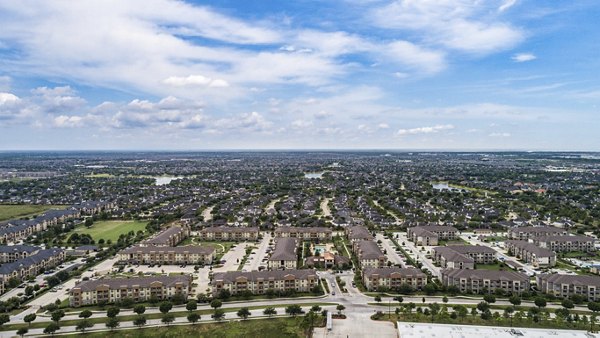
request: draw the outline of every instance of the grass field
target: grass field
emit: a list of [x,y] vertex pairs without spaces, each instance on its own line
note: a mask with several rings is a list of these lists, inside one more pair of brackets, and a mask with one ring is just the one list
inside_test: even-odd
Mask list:
[[121,234],[126,234],[131,231],[136,232],[140,230],[145,230],[147,222],[133,221],[97,221],[89,228],[82,225],[75,228],[72,232],[67,235],[67,239],[72,233],[89,234],[96,242],[100,239],[117,241]]
[[0,205],[0,221],[22,218],[23,217],[28,217],[40,214],[48,210],[53,209],[64,209],[65,206],[39,205]]
[[291,338],[296,337],[305,337],[304,332],[300,325],[302,318],[276,318],[272,319],[237,321],[225,323],[203,324],[179,326],[128,330],[124,331],[93,333],[86,333],[84,337],[91,338],[118,337],[132,338],[153,337],[216,337],[257,337],[272,338],[287,337]]

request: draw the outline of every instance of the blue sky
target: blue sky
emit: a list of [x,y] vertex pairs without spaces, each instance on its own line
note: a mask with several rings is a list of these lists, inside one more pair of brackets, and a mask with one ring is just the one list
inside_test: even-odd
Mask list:
[[529,150],[600,150],[600,4],[596,1],[491,0],[319,1],[178,1],[158,0],[140,1],[0,1],[0,150],[59,149],[157,149],[164,150],[243,149],[352,149]]

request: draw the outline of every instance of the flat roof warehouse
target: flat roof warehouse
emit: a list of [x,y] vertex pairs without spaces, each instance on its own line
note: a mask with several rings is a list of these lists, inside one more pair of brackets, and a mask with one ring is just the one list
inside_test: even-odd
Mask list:
[[400,338],[416,338],[429,337],[452,338],[480,338],[484,337],[505,338],[546,338],[550,337],[557,338],[589,338],[600,337],[600,335],[589,333],[585,331],[575,330],[567,330],[545,329],[523,328],[496,327],[488,326],[458,325],[436,324],[401,322],[397,322],[398,332]]

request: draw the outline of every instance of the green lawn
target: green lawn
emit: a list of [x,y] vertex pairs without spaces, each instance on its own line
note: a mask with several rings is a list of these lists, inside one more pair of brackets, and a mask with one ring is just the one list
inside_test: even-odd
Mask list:
[[64,209],[66,206],[40,205],[0,205],[0,222],[13,219],[17,219],[25,217],[29,217],[42,214],[42,213],[51,209]]
[[304,331],[301,327],[302,317],[295,318],[278,318],[259,320],[235,321],[233,322],[177,326],[127,330],[123,331],[92,333],[86,333],[85,337],[89,338],[122,337],[129,338],[162,337],[209,337],[213,338],[224,337],[262,337],[267,338],[292,337],[305,337]]
[[478,270],[511,270],[506,264],[502,263],[497,263],[495,264],[476,264],[475,267]]
[[136,232],[140,230],[145,230],[147,222],[135,221],[96,221],[90,228],[80,225],[67,235],[67,239],[72,233],[89,234],[96,242],[100,239],[109,240],[116,242],[121,234],[126,234],[131,231]]

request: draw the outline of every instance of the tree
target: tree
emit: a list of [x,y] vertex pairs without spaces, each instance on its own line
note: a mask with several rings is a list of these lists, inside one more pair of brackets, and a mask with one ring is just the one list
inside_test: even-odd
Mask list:
[[291,316],[294,317],[297,315],[302,313],[302,309],[301,309],[300,305],[295,304],[287,307],[286,306],[285,312]]
[[211,316],[214,319],[218,321],[219,321],[224,318],[225,314],[224,310],[217,308],[216,308]]
[[173,305],[171,302],[165,301],[166,302],[162,302],[159,306],[159,309],[161,313],[166,314],[172,309]]
[[186,305],[186,309],[191,312],[191,311],[195,311],[197,308],[197,302],[194,300],[189,300]]
[[270,317],[277,314],[277,312],[275,308],[272,307],[268,307],[264,309],[263,314],[268,315]]
[[477,309],[483,313],[484,312],[487,310],[489,310],[490,306],[488,302],[482,301],[477,305]]
[[77,323],[76,328],[77,331],[82,331],[80,332],[85,333],[85,330],[94,326],[94,324],[90,321],[86,319],[83,319]]
[[80,318],[82,318],[86,319],[92,316],[92,312],[91,311],[86,309],[87,310],[83,310],[79,315]]
[[107,317],[112,318],[116,317],[120,312],[120,309],[118,307],[114,306],[107,308]]
[[9,322],[10,320],[10,318],[8,314],[3,314],[1,315],[0,316],[0,326],[4,325],[4,324]]
[[190,312],[187,317],[187,319],[190,323],[194,324],[198,322],[199,321],[201,317],[200,316],[197,312]]
[[24,322],[28,323],[30,328],[32,322],[36,320],[37,316],[35,313],[33,313],[26,315],[24,318]]
[[222,306],[222,302],[220,300],[216,299],[215,299],[211,301],[210,306],[214,309],[220,308]]
[[63,310],[56,310],[51,313],[51,317],[52,321],[53,321],[58,325],[59,322],[61,318],[65,316],[65,314]]
[[28,328],[27,328],[22,327],[17,330],[16,334],[22,337],[24,337],[24,335],[28,333]]
[[514,295],[509,298],[509,301],[513,306],[515,308],[521,304],[521,299],[518,295]]
[[467,308],[465,306],[461,305],[457,305],[453,307],[453,309],[457,314],[459,318],[463,319],[467,316],[468,312]]
[[140,328],[145,325],[147,321],[145,316],[143,315],[138,315],[138,317],[134,319],[133,324],[136,326],[140,327]]
[[378,295],[374,297],[374,300],[379,303],[379,302],[383,301],[382,300],[381,296]]
[[105,324],[105,326],[111,330],[111,331],[120,326],[120,322],[119,322],[118,318],[108,318],[108,319]]
[[590,321],[591,325],[590,330],[592,332],[594,332],[593,327],[596,317],[596,313],[600,311],[600,303],[598,302],[589,302],[588,305],[588,309],[592,311],[593,311],[594,315],[591,316],[591,319],[594,319]]
[[162,323],[167,325],[167,326],[175,320],[175,318],[174,314],[170,313],[164,313],[161,320]]
[[445,295],[442,299],[443,303],[446,304],[447,304],[449,300]]
[[321,307],[319,305],[315,305],[313,306],[312,306],[310,311],[317,313],[321,311]]
[[343,313],[341,312],[345,310],[345,306],[341,304],[338,304],[336,308],[336,311],[337,309],[339,315],[340,315]]
[[434,318],[434,316],[438,314],[440,310],[440,305],[437,303],[433,303],[429,305],[429,307],[431,315],[431,320],[433,324]]
[[485,294],[483,298],[486,302],[492,304],[490,303],[495,303],[496,299],[496,297],[492,294]]
[[570,309],[574,308],[574,302],[572,300],[568,299],[563,299],[561,303],[562,306],[566,309]]
[[246,319],[251,315],[251,314],[248,308],[247,307],[243,307],[237,312],[237,316],[245,320]]
[[540,309],[546,306],[547,304],[546,299],[542,297],[538,297],[534,299],[534,304]]
[[52,322],[45,327],[43,333],[46,334],[50,334],[53,336],[55,332],[59,330],[60,329],[59,325],[55,322]]
[[146,308],[143,304],[139,304],[135,306],[133,310],[136,314],[140,315],[144,313],[145,313]]

